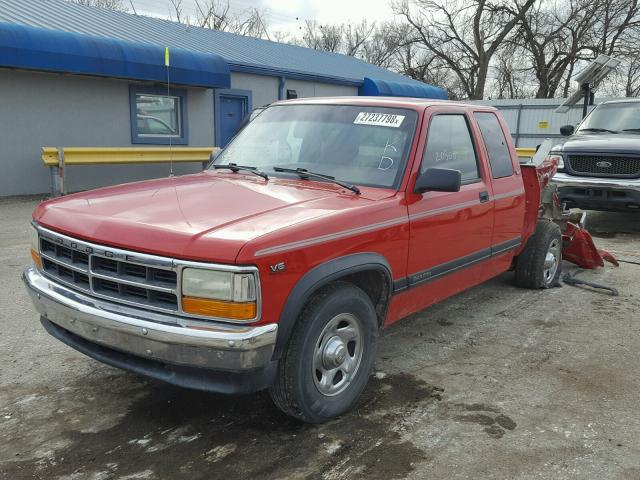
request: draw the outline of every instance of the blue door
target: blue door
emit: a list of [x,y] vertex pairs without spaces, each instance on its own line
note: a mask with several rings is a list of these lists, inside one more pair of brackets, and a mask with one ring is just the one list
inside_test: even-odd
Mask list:
[[219,132],[218,145],[222,147],[226,146],[236,132],[245,115],[248,113],[248,98],[243,96],[228,95],[220,95],[219,100],[219,106],[220,112],[218,117],[220,121]]

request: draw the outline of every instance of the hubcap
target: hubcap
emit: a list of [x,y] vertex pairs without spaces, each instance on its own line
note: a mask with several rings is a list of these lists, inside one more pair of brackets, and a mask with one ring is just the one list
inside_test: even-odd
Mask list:
[[345,361],[347,354],[347,347],[343,340],[339,336],[334,336],[329,339],[325,346],[323,354],[323,365],[328,369],[337,368]]
[[362,356],[362,330],[359,320],[353,314],[343,313],[331,319],[323,329],[315,346],[313,366],[313,378],[318,391],[325,396],[334,396],[345,390],[353,380],[359,368]]
[[544,267],[543,275],[545,284],[549,284],[555,277],[559,264],[561,256],[559,242],[557,239],[553,239],[550,244],[547,252],[545,256]]

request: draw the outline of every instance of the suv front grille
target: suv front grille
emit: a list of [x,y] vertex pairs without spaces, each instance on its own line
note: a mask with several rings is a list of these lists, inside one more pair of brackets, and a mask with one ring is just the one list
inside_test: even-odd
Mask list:
[[567,158],[567,167],[571,173],[588,176],[629,178],[636,177],[640,177],[640,156],[636,157],[626,156],[609,156],[593,154],[583,155],[573,155],[569,154]]
[[177,291],[177,273],[169,259],[165,260],[166,265],[146,264],[145,259],[157,258],[132,252],[129,254],[116,256],[114,252],[106,249],[99,251],[80,242],[71,241],[65,244],[54,236],[50,237],[40,236],[40,249],[44,272],[53,278],[67,285],[92,295],[156,310],[175,312],[179,310]]

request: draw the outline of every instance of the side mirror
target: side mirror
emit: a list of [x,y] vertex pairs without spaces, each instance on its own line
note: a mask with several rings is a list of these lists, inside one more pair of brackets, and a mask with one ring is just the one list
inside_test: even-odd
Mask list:
[[562,136],[570,136],[574,133],[575,129],[573,125],[565,125],[560,128],[560,132]]
[[456,192],[460,190],[461,182],[461,172],[458,170],[439,168],[428,168],[417,178],[414,190],[415,193],[423,193],[427,191]]

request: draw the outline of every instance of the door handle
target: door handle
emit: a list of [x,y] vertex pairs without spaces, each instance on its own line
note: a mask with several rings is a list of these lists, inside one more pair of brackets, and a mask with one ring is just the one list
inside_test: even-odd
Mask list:
[[480,203],[485,203],[489,201],[490,197],[489,198],[489,193],[486,191],[484,191],[479,193],[479,197]]

